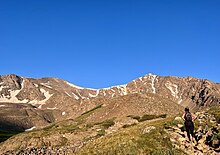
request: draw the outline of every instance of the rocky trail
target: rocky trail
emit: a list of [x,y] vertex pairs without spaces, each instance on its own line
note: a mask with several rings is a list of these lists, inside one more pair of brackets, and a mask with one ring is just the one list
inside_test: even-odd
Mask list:
[[220,127],[220,124],[216,122],[215,117],[206,112],[197,112],[196,114],[197,118],[195,122],[195,136],[193,141],[189,141],[187,137],[186,133],[184,130],[183,121],[181,117],[176,117],[174,121],[178,122],[176,126],[168,126],[166,130],[168,130],[167,131],[171,137],[170,139],[174,146],[179,149],[184,150],[187,154],[192,155],[219,155],[220,153],[220,135],[219,131]]

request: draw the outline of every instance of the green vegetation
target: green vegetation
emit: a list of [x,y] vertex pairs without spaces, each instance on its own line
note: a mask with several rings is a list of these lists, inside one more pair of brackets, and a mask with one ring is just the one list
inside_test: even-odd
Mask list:
[[150,120],[158,118],[165,118],[168,116],[166,114],[158,115],[150,115],[146,114],[142,116],[136,116],[132,115],[126,116],[137,120],[139,121],[137,122],[142,122],[148,120]]
[[214,106],[216,107],[211,107],[208,112],[213,115],[214,115],[215,118],[217,123],[220,123],[220,106]]
[[99,105],[93,108],[92,109],[85,112],[80,115],[82,116],[88,114],[95,111],[97,109],[101,108],[102,106],[102,104]]
[[[169,121],[164,124],[164,128],[167,129],[171,126],[177,126],[179,124],[184,124],[184,120],[182,119],[174,119],[171,121]],[[180,116],[179,115],[179,117],[180,117]]]
[[126,124],[122,126],[122,128],[126,128],[137,125],[138,124],[134,123],[132,124]]
[[94,114],[94,111],[102,107],[102,104],[99,105],[83,113],[78,117],[74,120],[77,121],[79,123],[83,123],[87,117],[89,117],[93,112]]
[[[194,122],[195,128],[195,130],[197,130],[199,126],[205,127],[206,126],[209,128],[213,128],[213,127],[215,128],[216,127],[216,123],[211,120],[210,119],[210,118],[204,122],[201,122],[196,119]],[[215,107],[211,107],[207,112],[215,117],[216,122],[219,124],[220,122],[220,107],[218,106],[213,106]]]
[[96,137],[97,138],[105,135],[105,131],[106,130],[102,129],[98,131]]
[[115,124],[114,119],[116,118],[112,118],[112,119],[105,120],[101,122],[95,123],[93,124],[95,125],[99,125],[105,128],[105,129],[109,128],[109,127],[114,125]]
[[1,131],[0,129],[0,143],[6,140],[12,136],[17,134],[20,132],[10,131]]
[[[169,136],[164,130],[164,126],[165,122],[168,122],[173,120],[170,118],[166,118],[166,119],[153,122],[146,122],[129,127],[115,133],[110,134],[103,137],[95,140],[82,147],[76,154],[80,155],[83,154],[106,154],[110,155],[119,154],[125,154],[129,155],[134,154],[143,154],[162,155],[167,154],[171,155],[178,154],[184,154],[184,152],[173,147],[170,141]],[[147,129],[152,126],[155,127],[148,132],[143,132]]]

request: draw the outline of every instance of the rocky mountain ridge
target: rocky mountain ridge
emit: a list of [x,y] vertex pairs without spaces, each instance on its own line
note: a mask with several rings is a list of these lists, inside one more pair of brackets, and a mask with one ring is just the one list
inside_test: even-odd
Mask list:
[[[123,85],[113,86],[108,88],[98,89],[83,88],[70,83],[67,81],[56,78],[39,78],[41,79],[26,78],[13,74],[9,75],[0,76],[0,108],[5,110],[4,103],[28,104],[33,106],[38,109],[55,111],[54,115],[54,121],[64,120],[68,118],[74,118],[89,110],[94,108],[100,104],[105,105],[107,104],[109,108],[122,97],[128,98],[130,103],[134,104],[138,99],[147,94],[155,94],[154,98],[163,98],[165,103],[173,102],[181,106],[188,106],[192,109],[197,110],[201,108],[217,105],[220,103],[220,85],[208,80],[204,80],[188,77],[181,78],[172,76],[160,76],[149,74],[143,76]],[[124,102],[128,102],[126,99],[120,103],[121,110],[127,106]],[[152,100],[152,105],[158,104],[160,100]],[[155,105],[156,111],[162,111],[164,108],[157,108]],[[146,111],[150,111],[148,106],[144,106]],[[141,114],[139,110],[134,110],[134,112]],[[132,95],[137,94],[137,97],[128,97]],[[129,111],[123,114],[129,114]],[[151,96],[147,96],[148,99]],[[115,112],[111,113],[115,115]]]
[[220,85],[212,82],[208,80],[202,80],[190,77],[186,77],[182,78],[171,76],[159,76],[151,74],[147,74],[128,83],[123,85],[114,86],[107,88],[97,89],[83,88],[70,83],[67,81],[55,78],[43,78],[39,79],[27,78],[21,77],[13,74],[11,75],[0,76],[0,102],[19,103],[26,103],[34,105],[40,108],[44,108],[53,109],[60,108],[60,105],[56,101],[60,102],[60,97],[63,99],[69,99],[73,102],[83,102],[95,98],[111,98],[128,95],[128,94],[141,93],[139,94],[150,93],[159,94],[170,99],[179,104],[183,105],[188,104],[193,104],[190,106],[204,106],[206,105],[220,103]]

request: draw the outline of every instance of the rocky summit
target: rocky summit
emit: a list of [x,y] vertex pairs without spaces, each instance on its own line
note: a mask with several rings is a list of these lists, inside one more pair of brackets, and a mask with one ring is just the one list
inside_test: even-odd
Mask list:
[[[219,126],[220,84],[207,80],[190,77],[181,78],[173,76],[160,76],[148,74],[122,85],[99,89],[84,88],[71,83],[67,81],[56,78],[26,78],[12,74],[0,76],[0,143],[0,153],[3,154],[147,154],[214,154],[218,154],[219,148]],[[185,106],[191,107],[189,109],[197,115],[196,126],[196,144],[192,144],[187,141],[183,127],[183,123],[180,117],[183,112]],[[116,149],[121,147],[125,149]]]

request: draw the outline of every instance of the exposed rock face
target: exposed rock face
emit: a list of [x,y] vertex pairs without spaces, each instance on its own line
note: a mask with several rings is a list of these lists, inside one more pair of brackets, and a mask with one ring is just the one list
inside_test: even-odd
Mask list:
[[29,129],[36,126],[41,127],[49,124],[50,123],[55,121],[53,114],[55,111],[44,110],[38,109],[30,105],[24,104],[19,104],[13,103],[15,104],[5,103],[0,103],[0,130],[19,131],[24,131],[27,129]]
[[181,78],[175,77],[165,77],[149,74],[142,77],[136,79],[124,85],[114,86],[109,88],[105,88],[96,90],[95,89],[83,88],[70,83],[66,81],[55,78],[46,78],[38,79],[26,78],[13,75],[0,76],[0,102],[23,103],[28,103],[44,109],[48,108],[61,109],[67,105],[62,105],[62,100],[70,100],[72,106],[73,105],[79,103],[96,98],[112,98],[137,93],[142,94],[149,93],[158,94],[171,100],[182,105],[190,105],[190,107],[197,107],[214,105],[220,103],[220,85],[207,80],[201,80],[190,77]]

